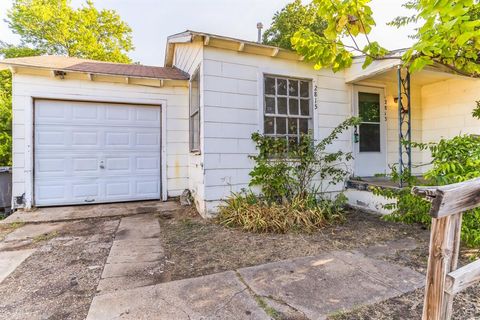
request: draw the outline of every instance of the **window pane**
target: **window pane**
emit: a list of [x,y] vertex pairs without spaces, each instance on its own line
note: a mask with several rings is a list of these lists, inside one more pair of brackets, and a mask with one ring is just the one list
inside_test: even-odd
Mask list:
[[276,118],[276,134],[286,134],[287,132],[287,118]]
[[292,115],[297,115],[299,114],[299,110],[298,99],[289,99],[289,114]]
[[199,150],[200,146],[200,130],[199,113],[195,113],[197,114],[192,115],[191,120],[191,150]]
[[278,114],[287,114],[287,98],[286,98],[281,97],[277,98],[277,103],[278,111],[277,109]]
[[269,114],[275,114],[275,98],[267,97],[265,97],[265,112]]
[[299,128],[300,134],[308,134],[308,119],[299,119]]
[[266,77],[265,80],[265,94],[275,95],[275,79],[273,78]]
[[288,81],[289,85],[289,95],[292,96],[298,96],[299,90],[298,85],[299,87],[299,81],[295,80],[290,80]]
[[287,80],[285,79],[277,79],[277,94],[280,95],[287,95]]
[[301,97],[309,97],[309,82],[305,81],[301,81],[300,84],[300,91]]
[[359,115],[363,122],[380,122],[380,96],[379,94],[359,92],[358,94],[359,104]]
[[309,116],[308,115],[310,114],[310,105],[309,100],[303,99],[300,101],[301,105],[301,115]]
[[197,71],[193,76],[190,83],[190,115],[191,115],[199,110],[200,102],[200,98],[199,77],[199,72]]
[[265,117],[264,126],[264,130],[265,134],[274,134],[274,118],[272,117]]
[[298,128],[297,119],[295,118],[289,118],[288,121],[288,133],[291,134],[297,134],[297,126]]
[[360,152],[381,152],[380,145],[380,124],[368,124],[362,123],[364,124],[360,124],[359,129],[360,146],[359,147]]

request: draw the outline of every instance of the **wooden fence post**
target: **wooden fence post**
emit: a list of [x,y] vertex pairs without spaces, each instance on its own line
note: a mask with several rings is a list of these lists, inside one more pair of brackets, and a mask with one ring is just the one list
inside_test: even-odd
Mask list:
[[480,260],[458,269],[457,268],[463,212],[480,207],[480,178],[468,181],[444,186],[428,187],[413,187],[412,193],[425,198],[432,203],[430,214],[432,218],[432,222],[425,292],[424,306],[422,320],[447,320],[451,318],[453,301],[455,294],[480,280]]
[[446,276],[457,268],[459,250],[462,213],[457,214],[444,217],[437,219],[432,217],[432,225],[426,282],[423,315],[423,320],[436,320],[447,319],[451,316],[453,300],[454,295],[449,294],[445,292],[446,282]]

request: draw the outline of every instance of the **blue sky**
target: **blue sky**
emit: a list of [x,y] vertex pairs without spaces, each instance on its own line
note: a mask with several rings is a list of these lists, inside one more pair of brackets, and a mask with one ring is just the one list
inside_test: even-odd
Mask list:
[[[256,40],[256,23],[260,21],[267,27],[275,11],[280,9],[291,0],[134,0],[93,0],[97,7],[115,9],[121,16],[133,29],[133,38],[136,49],[130,56],[136,61],[150,65],[163,65],[166,36],[188,29],[212,33],[249,40]],[[405,29],[399,30],[386,26],[385,23],[394,17],[406,11],[399,6],[406,0],[373,0],[371,4],[374,11],[377,27],[370,38],[376,40],[389,49],[396,49],[411,46],[411,40],[407,37],[411,30]],[[0,0],[0,40],[12,43],[18,43],[18,37],[10,32],[5,22],[6,12],[11,6],[12,0]],[[72,0],[72,4],[77,6],[85,2],[84,0]]]

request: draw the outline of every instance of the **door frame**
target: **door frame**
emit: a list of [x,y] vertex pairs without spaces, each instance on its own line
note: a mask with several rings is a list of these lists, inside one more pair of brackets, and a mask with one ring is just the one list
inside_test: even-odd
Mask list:
[[[31,147],[32,145],[30,152],[26,152],[26,156],[30,161],[30,179],[27,179],[27,173],[25,179],[25,189],[31,193],[24,196],[27,198],[24,204],[27,209],[29,209],[36,206],[35,199],[35,130],[36,123],[35,125],[36,100],[58,101],[62,101],[86,103],[101,103],[123,105],[132,105],[156,107],[160,107],[160,192],[160,201],[167,201],[168,197],[167,174],[167,152],[166,147],[167,143],[166,138],[166,124],[166,99],[158,103],[150,103],[130,101],[113,101],[98,99],[100,100],[86,99],[79,99],[33,96],[31,98]],[[51,205],[54,206],[66,206],[64,205]],[[27,185],[27,180],[30,184],[30,186]],[[26,120],[25,126],[28,125]],[[106,203],[98,203],[102,205]],[[81,206],[85,204],[77,204]]]
[[[352,96],[353,112],[354,116],[359,117],[358,98],[358,92],[373,93],[380,94],[380,138],[381,150],[383,147],[384,153],[384,167],[383,172],[379,171],[378,173],[388,173],[388,154],[387,117],[387,113],[386,90],[385,86],[380,85],[376,86],[374,85],[361,84],[357,85],[353,85]],[[357,168],[358,163],[356,158],[359,153],[359,143],[356,143],[353,139],[352,143],[352,147],[354,159],[354,168],[353,172],[355,176],[361,176],[356,174]],[[367,153],[378,154],[378,152],[362,152]],[[358,133],[359,131],[359,126],[355,126]]]

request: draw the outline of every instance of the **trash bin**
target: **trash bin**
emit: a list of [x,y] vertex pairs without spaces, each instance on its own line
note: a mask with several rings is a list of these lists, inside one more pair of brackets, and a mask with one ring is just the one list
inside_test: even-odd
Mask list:
[[11,213],[12,193],[12,180],[11,167],[0,167],[0,211],[7,215]]

